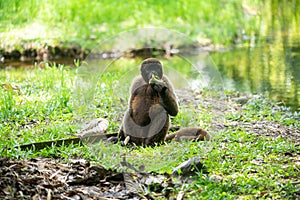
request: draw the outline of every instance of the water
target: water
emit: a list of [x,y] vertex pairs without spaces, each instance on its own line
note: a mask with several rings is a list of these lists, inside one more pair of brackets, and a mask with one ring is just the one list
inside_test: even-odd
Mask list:
[[262,42],[255,47],[241,48],[235,48],[230,51],[221,53],[216,52],[211,54],[212,58],[220,72],[226,89],[238,91],[245,93],[258,94],[262,94],[271,99],[280,102],[294,110],[300,111],[300,38],[279,38],[275,39],[269,38]]
[[260,22],[257,27],[258,34],[254,36],[250,36],[254,38],[249,44],[253,48],[234,49],[230,52],[219,55],[217,54],[213,55],[227,87],[230,87],[243,92],[256,93],[263,94],[269,98],[278,101],[294,110],[300,111],[300,51],[300,13],[299,11],[300,5],[298,0],[294,0],[290,1],[286,0],[281,1],[277,0],[268,0],[266,1],[261,1],[261,5],[258,16]]
[[[245,37],[248,41],[248,47],[244,48],[234,48],[229,51],[222,53],[212,53],[211,57],[216,64],[223,78],[225,88],[248,93],[257,94],[263,94],[269,98],[278,101],[296,111],[300,111],[300,19],[300,5],[298,0],[285,0],[281,1],[277,0],[267,0],[265,1],[260,1],[261,6],[256,10],[258,14],[257,17],[259,23],[253,26],[257,29],[255,34]],[[241,41],[243,38],[239,38]]]

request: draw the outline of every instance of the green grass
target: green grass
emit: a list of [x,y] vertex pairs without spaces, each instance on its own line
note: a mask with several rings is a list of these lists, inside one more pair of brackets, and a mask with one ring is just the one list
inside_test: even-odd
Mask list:
[[[196,182],[173,188],[175,194],[181,190],[185,191],[188,198],[195,199],[233,199],[274,198],[291,199],[299,196],[299,157],[300,147],[293,142],[280,138],[274,138],[250,134],[237,125],[237,127],[229,127],[214,136],[214,140],[209,143],[201,142],[197,143],[193,142],[171,143],[156,147],[125,148],[118,145],[106,146],[102,144],[93,145],[87,144],[82,146],[77,144],[65,145],[58,147],[54,146],[40,150],[31,149],[26,151],[14,148],[14,146],[28,143],[67,138],[80,129],[82,123],[78,119],[89,114],[87,118],[100,117],[106,117],[110,121],[109,132],[118,130],[123,113],[127,106],[128,86],[120,87],[123,83],[120,79],[132,69],[117,67],[127,65],[136,61],[121,59],[114,64],[105,74],[95,72],[95,79],[90,79],[96,92],[93,96],[87,95],[86,104],[91,103],[90,111],[76,107],[74,103],[78,97],[73,93],[76,80],[80,77],[87,80],[80,68],[69,68],[65,66],[46,64],[43,69],[36,67],[30,70],[22,69],[7,69],[1,71],[0,82],[7,87],[0,87],[0,135],[0,155],[20,159],[42,156],[60,160],[67,160],[71,158],[85,158],[105,166],[117,168],[122,154],[126,154],[128,162],[136,163],[136,167],[143,166],[148,171],[166,172],[170,173],[176,165],[192,157],[199,156],[206,167],[207,173],[198,173]],[[266,120],[272,122],[280,122],[296,129],[300,129],[299,114],[279,108],[273,103],[263,98],[258,98],[250,100],[240,111],[227,113],[225,125],[231,121],[245,121]],[[214,117],[201,106],[196,109],[202,110],[200,115],[191,104],[192,113],[184,110],[173,121],[173,125],[193,125],[202,124],[206,128]],[[16,89],[11,89],[7,85],[13,86]]]
[[[224,1],[216,0],[202,1],[194,0],[162,1],[156,0],[138,1],[134,0],[125,3],[121,1],[112,2],[108,0],[99,1],[73,0],[67,0],[63,2],[56,0],[43,1],[33,0],[10,0],[12,1],[0,0],[0,37],[2,42],[1,46],[13,46],[22,49],[24,44],[30,42],[41,44],[47,43],[51,45],[55,45],[61,42],[65,44],[78,44],[85,47],[91,48],[98,42],[118,34],[122,32],[138,28],[149,27],[158,27],[170,29],[184,33],[194,41],[196,41],[206,38],[211,39],[214,44],[222,44],[227,45],[232,43],[236,39],[245,37],[261,36],[265,36],[276,30],[281,30],[283,28],[290,34],[298,34],[299,29],[294,25],[299,23],[299,13],[296,11],[299,6],[296,1],[262,1],[239,0]],[[275,19],[277,27],[273,27]],[[285,27],[279,27],[283,22]],[[273,15],[279,18],[273,19]]]
[[[294,163],[297,159],[297,152],[299,152],[299,148],[281,138],[276,139],[252,135],[239,131],[230,130],[225,134],[220,135],[220,141],[215,144],[214,149],[205,157],[205,164],[208,168],[210,174],[199,176],[199,180],[193,183],[193,189],[202,191],[196,196],[209,198],[211,196],[225,197],[231,199],[238,197],[243,199],[262,198],[275,198],[291,199],[296,197],[296,190],[299,196],[299,185],[298,181],[299,173],[299,166]],[[288,154],[294,154],[293,158]]]
[[[75,69],[66,66],[44,63],[42,68],[36,66],[34,69],[1,69],[0,78],[0,150],[0,156],[22,159],[40,156],[61,160],[67,160],[71,158],[86,158],[107,167],[117,167],[122,154],[126,154],[128,161],[136,163],[137,167],[145,165],[145,170],[170,173],[176,165],[194,156],[199,156],[206,167],[207,173],[199,172],[195,182],[172,188],[175,194],[184,190],[189,199],[254,199],[258,198],[275,199],[292,199],[299,198],[300,185],[298,180],[300,172],[299,159],[300,145],[281,137],[274,138],[251,134],[238,125],[232,126],[214,135],[214,140],[210,143],[197,143],[191,142],[171,143],[155,147],[124,148],[118,145],[105,146],[101,144],[93,145],[88,144],[82,145],[75,144],[51,147],[40,150],[30,149],[22,151],[14,146],[30,143],[72,137],[81,127],[83,122],[96,117],[105,117],[110,121],[109,132],[117,131],[127,105],[128,93],[128,80],[136,74],[136,69],[130,69],[122,66],[136,66],[139,61],[121,59],[112,63],[110,68],[103,74],[104,68],[110,61],[89,69],[76,67]],[[23,50],[28,43],[58,45],[80,45],[87,48],[92,48],[100,42],[121,32],[144,27],[161,27],[185,33],[193,42],[204,38],[211,39],[214,44],[231,44],[234,40],[242,38],[283,34],[293,36],[299,34],[299,4],[297,0],[287,1],[254,1],[246,0],[224,1],[215,0],[205,1],[194,0],[188,1],[135,1],[125,2],[70,0],[61,1],[55,0],[42,1],[34,0],[0,0],[0,48],[15,48]],[[231,121],[244,122],[264,120],[300,129],[299,114],[282,108],[278,108],[274,103],[262,98],[250,100],[240,111],[226,113],[225,125]],[[171,121],[175,125],[208,127],[214,118],[208,107],[189,105],[181,107],[181,113]],[[176,72],[184,77],[191,77],[194,73],[178,64],[175,68]]]

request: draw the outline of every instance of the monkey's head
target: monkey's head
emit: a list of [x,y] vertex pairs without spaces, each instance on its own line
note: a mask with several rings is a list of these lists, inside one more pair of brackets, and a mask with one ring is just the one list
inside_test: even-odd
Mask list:
[[154,58],[150,58],[146,59],[142,62],[140,70],[141,70],[141,74],[145,82],[149,83],[150,79],[154,76],[159,78],[160,79],[161,79],[163,75],[163,71],[161,62],[158,60]]

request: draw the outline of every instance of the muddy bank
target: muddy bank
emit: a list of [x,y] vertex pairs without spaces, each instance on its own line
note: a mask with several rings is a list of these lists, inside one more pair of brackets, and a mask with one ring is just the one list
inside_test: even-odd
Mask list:
[[160,57],[171,57],[178,54],[197,54],[203,52],[217,51],[221,49],[221,47],[216,47],[211,42],[202,44],[196,43],[189,45],[181,45],[176,47],[171,44],[162,44],[160,48],[156,47],[150,47],[146,45],[143,48],[129,49],[125,51],[121,51],[117,49],[113,49],[109,51],[100,51],[96,52],[86,48],[76,45],[66,46],[60,45],[54,46],[45,44],[41,46],[31,45],[25,45],[19,49],[0,49],[0,67],[6,67],[8,63],[12,64],[9,66],[15,67],[17,62],[32,64],[42,62],[56,62],[62,64],[67,64],[74,65],[74,59],[83,60],[87,57],[97,59],[112,59],[120,57],[137,58]]
[[45,44],[44,46],[38,47],[28,45],[20,50],[17,49],[5,50],[4,49],[0,50],[0,59],[1,63],[4,63],[8,61],[33,62],[39,62],[43,61],[45,62],[58,60],[63,58],[70,59],[83,59],[88,55],[89,51],[88,49],[85,49],[79,46],[72,46],[68,47],[58,46],[53,46]]

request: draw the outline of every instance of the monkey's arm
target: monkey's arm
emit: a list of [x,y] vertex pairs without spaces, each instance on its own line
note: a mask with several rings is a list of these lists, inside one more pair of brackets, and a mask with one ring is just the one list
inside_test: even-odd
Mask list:
[[165,85],[161,90],[159,93],[161,98],[162,102],[161,102],[164,108],[165,108],[169,115],[174,116],[176,116],[178,112],[178,107],[177,98],[174,92],[174,90],[172,84],[166,76],[163,76],[162,79],[164,81]]
[[146,83],[141,75],[140,75],[136,77],[132,82],[130,89],[130,95],[134,94],[135,90],[140,87],[146,84],[149,84],[147,83]]

